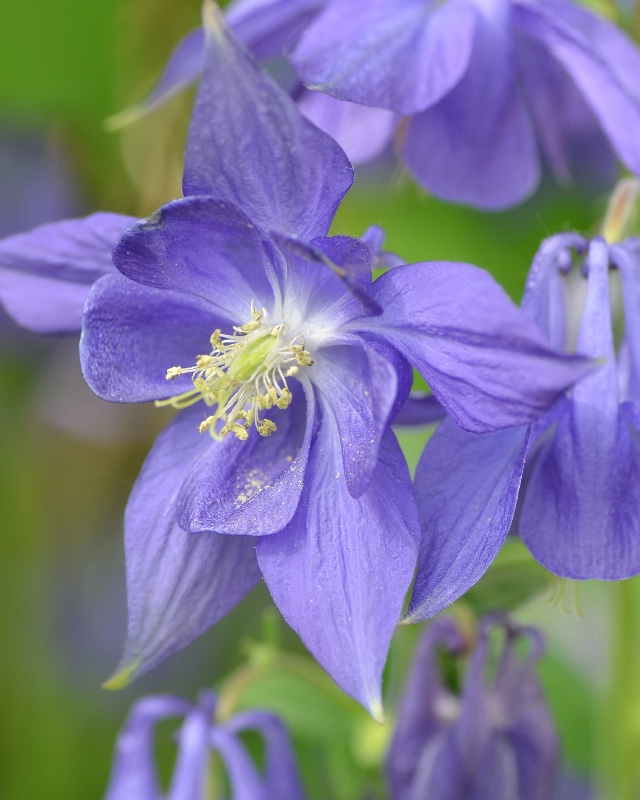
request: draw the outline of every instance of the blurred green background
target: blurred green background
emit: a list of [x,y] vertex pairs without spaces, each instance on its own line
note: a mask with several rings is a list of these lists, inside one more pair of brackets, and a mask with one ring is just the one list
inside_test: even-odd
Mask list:
[[[109,693],[99,688],[119,659],[126,623],[121,525],[126,498],[149,445],[167,417],[153,408],[109,408],[84,389],[75,360],[76,342],[39,340],[2,320],[0,347],[0,499],[2,538],[0,570],[0,799],[46,798],[86,800],[103,796],[114,740],[132,701],[146,692],[165,691],[192,695],[242,663],[247,653],[246,641],[280,636],[282,647],[301,653],[295,637],[268,617],[264,634],[263,611],[270,603],[262,586],[233,615],[183,653],[121,693]],[[180,35],[199,24],[199,0],[94,0],[90,2],[28,0],[0,3],[0,208],[9,220],[9,209],[29,226],[47,187],[43,171],[54,169],[63,201],[56,207],[54,190],[50,217],[102,209],[144,216],[179,193],[182,151],[192,94],[176,99],[160,112],[117,135],[105,132],[103,119],[144,96]],[[542,237],[571,228],[592,232],[606,205],[606,197],[545,185],[532,200],[517,210],[491,215],[445,205],[427,197],[399,172],[384,184],[363,170],[335,222],[335,231],[358,235],[373,223],[387,230],[387,246],[408,260],[466,260],[491,270],[515,300],[520,298],[530,261]],[[596,748],[607,690],[612,597],[609,586],[581,587],[582,617],[577,613],[571,587],[562,603],[541,598],[523,608],[521,617],[543,623],[552,643],[542,671],[570,764],[582,772],[600,770]],[[358,798],[378,781],[371,767],[384,747],[385,734],[327,683],[313,692],[304,681],[285,682],[267,671],[241,703],[262,702],[282,710],[293,726],[308,782],[317,797]],[[401,629],[389,664],[389,692],[396,695],[417,630]],[[414,465],[428,431],[400,434],[410,462]],[[259,661],[261,648],[248,648]],[[329,769],[339,776],[326,782]]]

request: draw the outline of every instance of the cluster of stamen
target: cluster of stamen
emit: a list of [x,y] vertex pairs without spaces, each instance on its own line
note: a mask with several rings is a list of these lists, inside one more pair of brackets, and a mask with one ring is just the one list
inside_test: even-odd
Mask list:
[[[222,334],[219,329],[214,331],[210,339],[211,353],[197,356],[196,365],[186,368],[175,366],[167,370],[166,379],[170,380],[187,373],[192,374],[193,389],[164,401],[157,401],[155,405],[168,405],[179,409],[188,407],[202,399],[209,407],[215,407],[215,411],[200,424],[200,432],[209,431],[214,438],[218,439],[232,433],[241,440],[247,439],[249,430],[253,425],[261,436],[270,436],[278,428],[272,420],[261,416],[261,412],[274,408],[285,409],[291,404],[292,396],[287,379],[297,374],[300,366],[313,366],[311,355],[305,348],[304,339],[299,336],[286,340],[284,322],[272,327],[266,323],[266,310],[259,311],[251,304],[252,319],[246,324],[233,328],[233,335]],[[221,428],[216,427],[219,421],[223,423]]]

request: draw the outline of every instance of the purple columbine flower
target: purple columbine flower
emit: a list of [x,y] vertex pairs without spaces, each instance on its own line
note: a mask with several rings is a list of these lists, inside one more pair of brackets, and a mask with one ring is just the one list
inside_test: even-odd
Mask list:
[[[307,91],[300,82],[286,56],[295,45],[304,28],[324,7],[326,0],[235,0],[226,11],[227,22],[238,38],[263,66],[267,66],[283,88],[295,98],[301,112],[317,126],[337,141],[353,163],[366,162],[380,154],[391,141],[397,121],[397,115],[389,111],[338,100],[324,93]],[[200,28],[191,32],[180,41],[170,58],[162,75],[147,97],[136,106],[112,117],[108,124],[115,128],[129,124],[164,104],[170,98],[201,77],[206,61],[204,29]]]
[[[443,651],[459,661],[465,652],[467,644],[461,631],[451,619],[443,618],[436,621],[426,630],[418,646],[398,715],[397,725],[387,758],[387,773],[393,800],[422,800],[427,797],[443,800],[548,800],[556,796],[558,739],[533,666],[544,651],[541,637],[535,629],[516,627],[506,621],[484,621],[480,628],[477,642],[469,656],[461,691],[457,692],[447,685],[441,672],[439,652]],[[492,678],[488,679],[488,666],[492,663],[490,634],[495,627],[502,629],[505,641]],[[523,641],[528,641],[529,651],[525,656],[517,654]]]
[[[389,425],[409,391],[412,365],[420,371],[443,406],[464,427],[477,432],[523,424],[545,412],[561,392],[592,367],[585,359],[558,355],[485,272],[467,264],[425,263],[396,267],[371,284],[376,231],[364,242],[327,233],[336,208],[352,182],[352,170],[341,149],[300,115],[292,100],[264,75],[230,34],[216,6],[206,4],[207,63],[188,136],[183,197],[129,228],[114,246],[116,273],[103,276],[93,287],[85,306],[81,351],[84,375],[97,394],[110,401],[156,401],[182,410],[153,447],[131,496],[125,518],[129,619],[128,642],[113,687],[149,669],[189,643],[227,613],[263,576],[283,616],[338,684],[379,717],[381,672],[416,562],[419,526],[407,467]],[[69,222],[48,231],[49,250],[68,248],[74,264],[89,223]],[[28,237],[13,252],[31,267]],[[35,231],[36,257],[43,252],[42,232]],[[91,238],[85,254],[95,254]],[[105,247],[96,260],[102,269]],[[109,231],[113,219],[101,218]]]
[[491,210],[517,204],[533,192],[540,181],[541,160],[548,164],[561,181],[597,167],[611,178],[615,154],[632,172],[640,173],[640,55],[634,44],[616,27],[568,0],[451,0],[445,4],[411,0],[328,0],[324,9],[305,30],[291,58],[306,85],[339,98],[389,110],[403,116],[401,146],[405,162],[416,180],[438,197]]
[[[640,239],[631,239],[610,246],[602,237],[590,240],[569,232],[545,239],[533,261],[523,301],[523,310],[542,329],[556,348],[569,349],[576,344],[580,351],[602,360],[604,365],[582,380],[533,426],[523,426],[479,436],[463,431],[452,420],[445,420],[427,445],[416,473],[415,486],[423,534],[418,572],[408,615],[416,621],[433,615],[456,598],[462,586],[470,587],[484,573],[500,548],[515,519],[514,527],[539,563],[560,576],[576,579],[621,579],[640,574],[640,450],[638,445],[640,388],[640,333],[637,310],[640,299]],[[625,329],[616,354],[610,286],[621,287]]]
[[[280,720],[271,714],[258,710],[240,713],[223,722],[215,721],[215,695],[211,692],[203,692],[195,705],[177,697],[166,695],[147,697],[136,703],[117,742],[115,756],[105,800],[206,800],[209,796],[211,756],[216,753],[227,774],[231,791],[230,800],[303,800],[306,796],[301,784],[288,734]],[[184,720],[176,736],[178,752],[169,787],[166,792],[162,790],[155,765],[154,736],[156,726],[165,720],[178,717]],[[264,770],[260,770],[254,763],[239,735],[246,731],[254,731],[260,735],[266,746]]]

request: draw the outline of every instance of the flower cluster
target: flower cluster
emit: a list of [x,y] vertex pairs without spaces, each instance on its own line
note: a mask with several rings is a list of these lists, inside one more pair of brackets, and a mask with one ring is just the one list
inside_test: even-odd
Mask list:
[[[187,645],[232,610],[262,578],[282,616],[337,685],[382,722],[382,673],[411,582],[408,621],[426,620],[457,599],[482,577],[512,529],[547,570],[565,577],[618,579],[640,574],[640,328],[640,241],[562,233],[545,240],[534,260],[520,310],[486,271],[470,264],[439,261],[406,264],[382,251],[384,233],[374,226],[359,239],[330,233],[335,214],[353,181],[352,164],[329,132],[365,161],[394,140],[414,178],[437,196],[493,210],[515,204],[535,190],[544,163],[562,180],[587,172],[610,177],[616,159],[640,174],[640,53],[618,29],[565,0],[451,0],[445,5],[402,0],[237,0],[225,17],[212,0],[204,0],[203,26],[182,41],[152,94],[127,117],[143,114],[201,75],[188,136],[181,196],[142,220],[108,213],[48,225],[0,241],[0,301],[19,323],[39,333],[80,333],[80,358],[86,382],[100,398],[114,402],[152,402],[178,411],[154,444],[130,496],[124,519],[129,617],[124,656],[108,686],[118,689]],[[460,629],[445,619],[431,624],[419,646],[386,765],[394,798],[550,798],[557,789],[557,739],[532,666],[542,652],[538,634],[501,619],[482,623],[459,694],[444,682],[436,664],[439,645],[452,657],[470,649]],[[206,693],[195,707],[173,697],[150,698],[137,705],[119,742],[108,798],[162,798],[151,756],[153,727],[166,716],[185,716],[169,798],[203,798],[211,749],[226,765],[234,798],[302,798],[286,735],[277,719],[258,711],[214,723],[214,697]],[[445,417],[421,456],[414,483],[391,425]],[[237,736],[246,728],[258,729],[267,741],[266,768],[260,775]],[[485,682],[493,627],[506,639],[492,685]],[[279,85],[261,69],[249,50],[263,63],[291,57]],[[410,395],[415,370],[432,393],[423,402]],[[610,299],[611,287],[621,288],[623,314]],[[617,342],[613,317],[624,317],[624,332]],[[516,652],[523,639],[532,646],[524,660]]]

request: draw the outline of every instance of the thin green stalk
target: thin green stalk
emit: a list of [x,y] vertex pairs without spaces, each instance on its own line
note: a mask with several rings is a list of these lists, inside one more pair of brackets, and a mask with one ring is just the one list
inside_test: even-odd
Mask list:
[[640,583],[637,579],[618,582],[612,586],[615,593],[612,680],[608,706],[605,713],[605,721],[601,732],[606,783],[608,790],[605,796],[614,800],[637,800],[640,788]]

